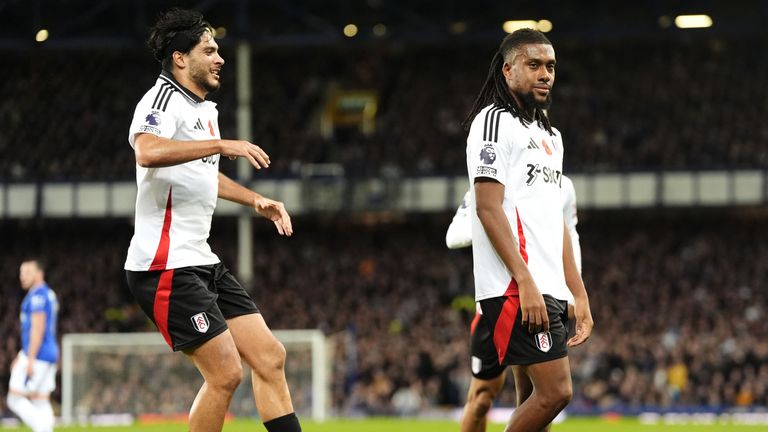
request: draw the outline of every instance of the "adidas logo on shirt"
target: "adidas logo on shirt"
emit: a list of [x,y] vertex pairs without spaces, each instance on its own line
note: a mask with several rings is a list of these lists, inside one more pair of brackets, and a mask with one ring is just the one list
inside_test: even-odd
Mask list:
[[538,149],[540,148],[531,137],[529,140],[529,143],[527,147],[529,149]]
[[194,127],[195,130],[205,130],[205,129],[201,122],[199,118],[198,118],[196,123]]

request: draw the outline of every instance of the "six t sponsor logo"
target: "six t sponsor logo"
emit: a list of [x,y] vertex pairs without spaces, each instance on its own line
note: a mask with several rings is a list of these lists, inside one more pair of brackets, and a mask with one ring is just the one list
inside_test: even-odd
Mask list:
[[527,173],[526,184],[531,187],[540,177],[546,184],[554,184],[560,187],[561,183],[562,172],[559,170],[538,164],[527,164]]
[[204,163],[207,163],[213,165],[215,165],[219,160],[219,154],[214,154],[216,155],[212,155],[204,157],[200,160]]

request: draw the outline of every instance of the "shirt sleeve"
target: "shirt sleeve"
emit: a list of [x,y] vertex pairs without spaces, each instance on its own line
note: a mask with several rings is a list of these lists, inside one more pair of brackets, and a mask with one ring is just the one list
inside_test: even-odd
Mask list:
[[495,112],[491,109],[487,115],[501,123],[500,133],[484,133],[482,129],[487,127],[483,121],[475,121],[472,126],[473,130],[469,134],[468,141],[467,156],[469,175],[473,183],[478,178],[489,178],[507,186],[508,168],[512,155],[512,141],[506,127],[503,127],[504,119],[503,112]]
[[563,204],[563,212],[564,220],[569,232],[572,242],[574,256],[576,263],[577,269],[581,274],[581,253],[579,237],[576,227],[578,222],[577,211],[577,202],[576,200],[575,189],[571,180],[567,176],[562,176],[562,187],[561,191]]
[[470,212],[472,204],[470,191],[467,191],[462,202],[453,218],[451,223],[448,228],[446,235],[446,244],[449,249],[457,249],[467,247],[472,244],[472,233]]
[[30,297],[29,308],[29,313],[42,312],[46,311],[47,307],[47,296],[43,293],[35,293]]
[[568,226],[569,230],[575,230],[578,221],[577,214],[577,205],[575,193],[575,189],[571,180],[567,176],[562,176],[562,184],[561,193],[563,208],[563,216],[567,226]]
[[147,133],[166,138],[172,138],[175,134],[178,128],[178,110],[174,108],[174,99],[179,98],[173,94],[178,93],[170,90],[162,86],[158,87],[156,86],[144,95],[141,101],[137,104],[131,124],[129,134],[129,143],[133,148],[136,135],[143,133]]

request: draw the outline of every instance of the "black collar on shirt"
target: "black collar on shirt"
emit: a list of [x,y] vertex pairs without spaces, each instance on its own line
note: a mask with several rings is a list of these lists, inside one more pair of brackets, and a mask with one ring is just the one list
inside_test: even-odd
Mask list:
[[170,83],[179,89],[187,98],[196,103],[200,103],[204,101],[204,100],[188,89],[179,83],[173,76],[169,71],[163,70],[160,75],[160,79],[164,79],[165,81]]

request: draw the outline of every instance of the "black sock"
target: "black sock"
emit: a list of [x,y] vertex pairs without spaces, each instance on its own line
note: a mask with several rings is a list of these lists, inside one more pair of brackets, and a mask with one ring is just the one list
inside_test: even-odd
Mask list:
[[294,412],[286,415],[273,419],[264,423],[264,425],[269,432],[301,432],[301,427],[298,419]]

